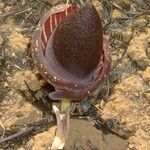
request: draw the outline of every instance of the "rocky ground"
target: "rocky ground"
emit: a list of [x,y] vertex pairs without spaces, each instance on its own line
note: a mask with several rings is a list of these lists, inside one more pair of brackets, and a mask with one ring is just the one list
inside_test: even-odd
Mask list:
[[[102,87],[97,99],[94,102],[89,100],[97,111],[98,117],[90,116],[90,111],[85,115],[81,113],[82,119],[79,120],[79,115],[72,114],[71,127],[71,131],[65,149],[93,149],[97,150],[101,149],[114,150],[148,150],[150,143],[150,56],[150,5],[149,0],[92,0],[102,19],[104,28],[104,34],[109,40],[111,51],[112,62],[110,74],[107,80]],[[61,1],[57,0],[34,0],[0,0],[0,150],[6,149],[23,150],[45,150],[49,148],[53,140],[56,128],[51,109],[52,103],[57,103],[49,100],[47,94],[54,89],[39,75],[33,64],[30,51],[30,44],[33,32],[36,27],[38,22],[45,12]],[[78,5],[84,1],[78,0]],[[94,126],[96,123],[96,129]]]

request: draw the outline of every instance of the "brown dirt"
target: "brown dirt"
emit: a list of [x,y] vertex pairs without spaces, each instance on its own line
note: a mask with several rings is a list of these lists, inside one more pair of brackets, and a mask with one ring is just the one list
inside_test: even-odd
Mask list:
[[[106,134],[106,135],[102,133],[103,132],[95,128],[94,123],[88,120],[74,119],[76,120],[71,120],[71,130],[69,134],[67,142],[65,147],[64,150],[76,149],[91,150],[100,150],[98,149],[107,150],[126,150],[128,144],[126,140],[121,139],[121,138],[116,136],[112,134]],[[120,146],[121,144],[121,148]]]
[[[148,150],[150,143],[150,133],[149,129],[150,125],[150,42],[150,7],[149,0],[114,0],[113,2],[108,0],[103,1],[99,0],[92,0],[102,19],[104,28],[104,34],[109,40],[111,48],[112,64],[108,82],[103,85],[98,95],[98,99],[88,98],[88,100],[93,106],[83,103],[77,105],[77,114],[75,110],[72,115],[79,119],[79,115],[89,116],[92,121],[72,119],[71,124],[71,131],[65,149],[95,149],[120,150],[118,149],[139,150]],[[34,67],[30,52],[30,45],[33,32],[36,27],[38,22],[45,12],[49,10],[52,6],[59,2],[48,0],[35,1],[31,0],[0,0],[0,140],[24,130],[24,134],[19,135],[12,139],[0,144],[0,149],[15,150],[46,150],[51,145],[55,131],[54,121],[51,109],[53,101],[49,101],[47,94],[54,88],[46,83]],[[95,114],[92,109],[94,106]],[[80,5],[80,0],[77,1]],[[74,0],[69,1],[74,2]]]

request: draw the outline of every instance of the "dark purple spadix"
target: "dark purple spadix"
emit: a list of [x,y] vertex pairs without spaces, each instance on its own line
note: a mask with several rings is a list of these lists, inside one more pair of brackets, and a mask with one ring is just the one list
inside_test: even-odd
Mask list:
[[32,47],[32,52],[34,60],[40,72],[47,81],[55,87],[56,91],[49,94],[50,98],[54,99],[58,99],[67,98],[74,100],[80,100],[85,97],[89,95],[96,90],[107,74],[109,70],[110,66],[110,55],[108,51],[107,43],[102,34],[102,27],[100,18],[97,12],[93,6],[89,4],[83,7],[79,8],[72,5],[66,5],[62,4],[55,7],[42,18],[36,30],[33,38]]

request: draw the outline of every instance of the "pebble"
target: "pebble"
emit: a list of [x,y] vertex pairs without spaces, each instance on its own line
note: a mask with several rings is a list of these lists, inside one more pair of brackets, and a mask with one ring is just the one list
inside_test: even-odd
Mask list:
[[43,93],[40,91],[38,91],[35,96],[37,100],[39,100],[43,97]]
[[[30,107],[26,110],[24,110],[29,112],[25,114],[25,113],[20,111],[16,112],[17,119],[16,120],[14,124],[16,126],[23,126],[24,124],[28,124],[33,123],[42,119],[42,115],[43,116],[41,111],[40,111],[35,108],[32,108],[34,107],[29,105],[31,104],[26,104],[27,107]],[[29,109],[31,110],[28,110]]]
[[102,3],[100,1],[96,0],[92,0],[92,3],[98,12],[103,11]]
[[148,35],[150,35],[150,31],[146,32],[148,33],[141,33],[141,34],[136,36],[132,39],[131,40],[127,49],[127,55],[143,69],[144,69],[149,65],[150,61],[147,56],[146,53],[147,48],[148,50],[148,45],[149,41],[148,40],[150,36]]
[[123,18],[124,14],[116,9],[114,9],[112,13],[112,19],[118,19]]
[[4,9],[5,5],[6,4],[0,1],[0,11],[2,11]]
[[26,80],[26,82],[31,90],[33,91],[37,91],[41,89],[41,85],[40,85],[39,81],[35,75],[30,75]]
[[147,20],[144,18],[140,18],[136,19],[130,22],[130,25],[129,25],[132,29],[145,27],[147,23]]
[[112,62],[112,66],[115,66],[117,64],[118,60],[118,56],[114,55],[111,56]]
[[12,7],[11,6],[7,6],[4,8],[4,12],[6,12],[6,13],[11,11]]
[[122,32],[122,40],[126,43],[130,42],[132,35],[132,33],[131,28],[125,28]]
[[114,88],[114,93],[118,95],[124,95],[124,96],[129,98],[133,100],[138,99],[139,99],[139,97],[143,94],[145,90],[144,83],[142,79],[142,78],[137,75],[132,75],[128,77],[122,79],[119,84],[117,84]]
[[144,71],[142,75],[143,78],[145,82],[148,82],[146,83],[150,82],[150,66],[148,66]]

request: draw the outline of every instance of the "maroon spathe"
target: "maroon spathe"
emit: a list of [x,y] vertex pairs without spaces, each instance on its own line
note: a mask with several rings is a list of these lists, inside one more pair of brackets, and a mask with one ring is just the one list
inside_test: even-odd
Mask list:
[[80,100],[89,95],[96,90],[106,76],[109,70],[111,61],[110,59],[110,55],[108,50],[107,41],[103,38],[101,21],[97,12],[93,6],[89,4],[85,6],[78,9],[76,6],[62,4],[55,7],[42,18],[35,32],[32,42],[32,52],[35,63],[38,67],[39,71],[47,81],[55,87],[56,91],[49,94],[49,97],[53,99],[59,99],[68,98],[74,100]]

